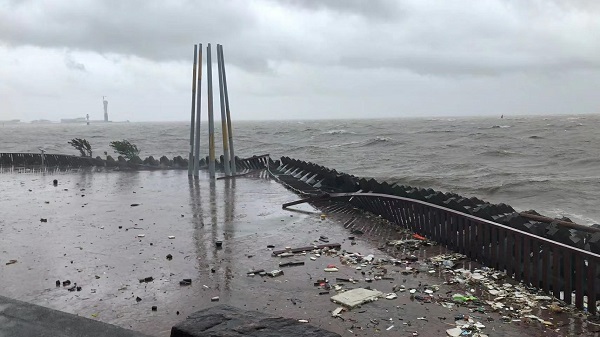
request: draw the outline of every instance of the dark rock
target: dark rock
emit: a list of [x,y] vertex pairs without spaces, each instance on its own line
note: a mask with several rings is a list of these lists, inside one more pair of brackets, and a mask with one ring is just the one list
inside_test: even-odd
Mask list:
[[57,280],[56,282],[56,286],[59,287],[61,284],[60,280]]
[[153,311],[157,311],[157,306],[152,306],[151,309]]
[[62,282],[63,286],[67,286],[71,284],[71,281],[69,280],[64,281]]
[[108,155],[105,162],[107,167],[112,167],[117,166],[117,164],[115,160],[112,156]]
[[219,305],[193,313],[185,320],[172,327],[171,333],[171,337],[198,337],[202,336],[221,337],[230,336],[259,337],[278,337],[283,336],[312,337],[339,337],[340,335],[329,331],[318,328],[306,323],[301,323],[294,319],[278,317],[274,317],[261,312],[245,311],[231,306],[223,305]]
[[53,180],[53,185],[56,186],[58,185],[58,180],[56,179]]
[[159,159],[160,165],[167,166],[171,166],[171,161],[167,158],[169,157],[163,156]]
[[41,217],[40,222],[47,223],[47,219],[46,218],[42,218]]
[[170,261],[171,260],[173,259],[173,256],[170,254],[169,253],[166,257],[166,259]]
[[138,296],[137,298],[136,296],[136,302],[139,302],[143,300]]

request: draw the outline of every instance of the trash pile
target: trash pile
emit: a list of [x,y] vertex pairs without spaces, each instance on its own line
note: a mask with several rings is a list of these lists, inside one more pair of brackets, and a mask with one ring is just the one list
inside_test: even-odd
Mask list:
[[[298,248],[287,247],[283,250],[273,250],[272,255],[282,260],[278,264],[280,268],[269,272],[262,270],[249,271],[248,276],[257,275],[275,277],[283,275],[282,267],[302,266],[306,262],[295,260],[300,257],[313,261],[325,256],[339,259],[339,264],[327,263],[322,269],[325,274],[334,274],[345,266],[360,272],[359,276],[322,278],[313,283],[320,295],[331,295],[330,300],[340,306],[330,312],[332,317],[344,320],[343,313],[373,301],[382,300],[396,300],[401,293],[406,293],[411,300],[422,304],[434,303],[452,311],[459,307],[468,308],[471,313],[454,316],[454,327],[446,330],[447,336],[463,336],[486,337],[484,320],[493,321],[487,312],[498,312],[501,316],[501,321],[506,323],[522,321],[529,322],[538,322],[547,327],[552,327],[553,323],[534,315],[534,310],[548,310],[555,313],[573,309],[563,302],[541,294],[539,290],[528,288],[521,284],[509,283],[506,274],[486,267],[471,271],[462,267],[461,261],[466,259],[465,255],[457,253],[441,254],[421,260],[411,253],[424,246],[436,244],[417,236],[408,239],[388,241],[386,245],[405,250],[402,258],[383,257],[344,250],[340,244],[326,242],[329,238],[321,236],[311,246]],[[381,280],[396,282],[395,278],[419,273],[440,274],[445,275],[444,285],[456,285],[464,289],[460,291],[439,288],[443,285],[430,284],[405,285],[406,279],[398,280],[398,284],[394,284],[391,291],[382,292],[372,288],[367,284]],[[427,320],[427,317],[418,317],[419,320]],[[393,325],[386,330],[393,329]]]
[[546,326],[552,326],[553,323],[538,317],[532,314],[534,309],[550,310],[553,313],[557,313],[574,310],[572,306],[568,306],[565,302],[559,300],[553,297],[543,294],[540,290],[520,284],[509,283],[505,273],[501,272],[485,267],[471,271],[463,268],[454,269],[458,261],[467,257],[461,254],[456,253],[452,254],[444,254],[429,258],[433,265],[443,269],[449,277],[445,284],[458,284],[471,287],[476,286],[482,290],[484,294],[487,294],[489,299],[482,302],[489,305],[492,310],[501,313],[503,322],[520,321],[522,319],[538,321]]

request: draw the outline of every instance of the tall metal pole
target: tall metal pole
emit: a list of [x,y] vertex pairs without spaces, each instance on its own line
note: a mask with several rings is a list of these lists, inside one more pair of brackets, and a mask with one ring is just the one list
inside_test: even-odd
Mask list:
[[198,65],[197,88],[197,101],[196,110],[197,118],[196,116],[195,139],[195,150],[194,159],[195,157],[194,166],[194,177],[199,177],[199,173],[200,145],[201,118],[201,87],[203,55],[202,50],[202,44],[198,44]]
[[221,44],[220,49],[220,55],[222,67],[222,75],[224,91],[225,103],[227,120],[227,124],[229,141],[230,157],[231,169],[232,175],[236,175],[236,168],[234,148],[233,142],[232,127],[229,104],[227,84],[225,66],[224,58],[223,53],[223,47]]
[[228,135],[227,124],[227,120],[225,112],[224,95],[223,87],[222,66],[221,58],[220,56],[221,46],[217,43],[217,61],[218,65],[219,85],[220,102],[222,135],[223,141],[223,165],[226,177],[227,176],[231,175],[229,155],[228,140],[227,133]]
[[207,48],[207,77],[208,95],[207,99],[208,107],[209,138],[209,170],[210,178],[215,179],[215,154],[214,131],[213,102],[212,83],[211,47],[211,43],[208,43]]
[[196,78],[197,56],[197,45],[194,45],[193,71],[192,86],[192,99],[191,112],[190,135],[190,148],[188,160],[188,175],[192,177],[194,165],[194,161],[198,161],[198,158],[194,158],[194,138],[195,116],[195,104]]

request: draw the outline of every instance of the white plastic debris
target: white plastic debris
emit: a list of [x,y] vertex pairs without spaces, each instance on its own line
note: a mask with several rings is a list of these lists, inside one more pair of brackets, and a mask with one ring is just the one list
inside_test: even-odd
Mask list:
[[389,300],[396,299],[398,297],[397,294],[393,293],[389,293],[385,295],[385,298]]
[[332,317],[336,317],[340,316],[341,312],[345,309],[343,307],[339,307],[335,309],[332,312]]
[[138,234],[137,237],[141,238],[145,237],[145,234]]
[[458,328],[454,328],[446,330],[446,333],[449,335],[447,336],[455,337],[459,337],[462,333],[462,329],[457,327]]

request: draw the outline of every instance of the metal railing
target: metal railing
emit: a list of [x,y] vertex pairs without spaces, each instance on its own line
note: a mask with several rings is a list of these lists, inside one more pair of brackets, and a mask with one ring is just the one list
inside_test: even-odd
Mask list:
[[378,193],[338,193],[325,196],[331,198],[342,198],[356,207],[381,216],[389,221],[402,226],[467,256],[483,265],[505,272],[516,280],[539,289],[581,309],[586,309],[593,314],[597,313],[596,301],[598,289],[598,266],[600,255],[560,243],[464,213],[419,200]]

